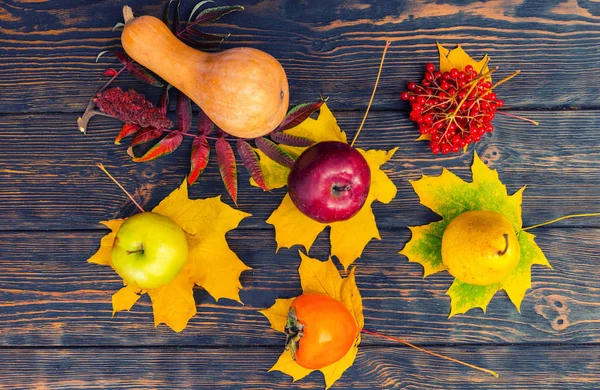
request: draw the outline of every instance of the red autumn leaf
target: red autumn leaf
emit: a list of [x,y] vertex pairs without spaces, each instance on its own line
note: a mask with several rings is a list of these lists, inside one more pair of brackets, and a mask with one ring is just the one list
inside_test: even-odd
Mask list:
[[120,141],[124,138],[133,134],[137,132],[140,128],[140,126],[136,124],[129,123],[125,123],[122,128],[120,132],[115,139],[114,142],[116,145],[120,145]]
[[294,163],[294,158],[288,153],[273,142],[263,137],[262,137],[255,140],[258,148],[268,157],[277,163],[286,167],[291,168]]
[[312,145],[316,142],[308,138],[297,136],[282,132],[275,132],[270,135],[270,137],[272,140],[280,144],[291,146],[300,147],[307,147]]
[[162,134],[162,129],[148,128],[143,128],[135,135],[131,142],[130,147],[131,147],[146,143],[155,139],[159,138]]
[[170,86],[166,86],[163,91],[159,100],[157,107],[164,115],[166,115],[168,111],[169,101],[169,92]]
[[322,106],[326,99],[321,98],[319,101],[313,102],[302,103],[295,106],[290,109],[289,110],[281,124],[277,128],[275,132],[283,131],[284,130],[289,129],[298,125],[308,118],[311,114],[317,110]]
[[118,71],[112,68],[108,68],[110,69],[105,70],[103,74],[103,76],[108,77],[113,77],[117,75],[118,73]]
[[128,57],[125,53],[116,51],[110,52],[125,66],[127,71],[135,78],[140,81],[155,87],[163,87],[164,84],[155,76],[146,69],[138,64],[134,63],[132,59]]
[[230,145],[224,138],[219,138],[216,142],[215,148],[217,156],[217,159],[219,166],[220,173],[226,188],[234,202],[237,204],[237,170],[235,158],[232,147]]
[[176,0],[175,10],[173,23],[171,27],[171,28],[174,34],[177,35],[180,31],[180,15],[179,10],[180,4],[180,0]]
[[199,136],[194,138],[194,140],[192,144],[190,172],[188,176],[188,184],[192,185],[197,179],[206,167],[208,163],[210,151],[210,147],[207,140],[205,136]]
[[162,16],[162,20],[165,24],[170,30],[172,27],[172,23],[170,15],[170,8],[172,1],[173,0],[169,0],[165,5]]
[[179,90],[176,108],[176,128],[183,133],[187,133],[191,127],[192,116],[192,112],[191,101],[185,94],[180,91]]
[[230,35],[220,35],[208,33],[199,30],[195,28],[191,28],[187,30],[186,29],[186,34],[190,35],[189,39],[195,38],[203,40],[213,41],[220,42],[227,38]]
[[256,153],[251,146],[247,142],[242,140],[238,140],[236,144],[237,151],[241,158],[243,163],[252,177],[255,181],[263,190],[267,191],[269,190],[265,183],[264,178],[261,171],[260,162]]
[[227,14],[236,11],[240,11],[244,10],[244,6],[237,5],[235,6],[223,6],[210,8],[206,9],[197,15],[193,24],[194,25],[205,22],[212,22],[217,20]]
[[173,131],[166,136],[157,143],[142,156],[140,157],[134,157],[131,159],[135,162],[143,162],[152,160],[157,158],[171,153],[177,149],[183,140],[183,134],[179,131]]
[[211,134],[213,132],[214,128],[214,124],[210,118],[206,115],[202,109],[201,108],[198,117],[198,134],[207,136]]

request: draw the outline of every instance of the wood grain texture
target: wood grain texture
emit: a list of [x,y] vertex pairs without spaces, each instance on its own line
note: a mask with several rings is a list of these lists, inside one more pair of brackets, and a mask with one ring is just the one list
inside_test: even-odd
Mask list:
[[[484,315],[480,309],[448,319],[450,275],[442,272],[422,280],[422,268],[397,253],[409,239],[408,225],[420,225],[440,218],[420,204],[409,182],[424,175],[437,175],[446,167],[469,181],[472,155],[432,156],[426,143],[413,142],[418,133],[398,95],[409,81],[421,80],[426,62],[437,62],[436,40],[450,46],[460,43],[476,58],[487,53],[500,69],[495,80],[519,68],[523,73],[495,91],[506,103],[503,111],[517,113],[541,122],[539,127],[499,115],[495,120],[496,131],[474,147],[486,164],[497,170],[511,194],[524,185],[523,224],[531,225],[567,214],[600,211],[600,143],[598,139],[600,99],[600,6],[593,1],[473,0],[398,1],[334,0],[327,2],[276,0],[239,0],[246,11],[227,16],[206,31],[233,34],[221,47],[252,46],[266,51],[282,61],[290,80],[292,102],[313,100],[322,93],[343,128],[351,137],[357,129],[369,98],[385,40],[392,40],[372,112],[356,146],[371,149],[401,148],[385,168],[399,190],[390,205],[374,204],[382,240],[371,242],[355,265],[357,282],[363,297],[367,329],[402,338],[441,353],[499,371],[498,379],[365,334],[355,365],[337,383],[335,388],[392,389],[600,389],[600,268],[598,264],[600,218],[573,219],[535,230],[536,240],[555,269],[533,266],[532,283],[519,314],[503,292],[496,295]],[[284,189],[265,193],[248,185],[248,174],[240,167],[240,209],[254,214],[227,236],[231,246],[252,270],[241,275],[243,305],[228,300],[216,302],[202,290],[194,292],[199,311],[182,333],[176,334],[164,325],[154,328],[149,298],[145,297],[130,310],[112,317],[111,296],[122,283],[111,269],[85,263],[106,232],[98,221],[135,214],[136,208],[95,165],[101,161],[148,210],[181,184],[189,169],[190,141],[173,154],[150,163],[134,164],[125,153],[126,146],[112,145],[121,123],[105,118],[93,119],[87,137],[78,132],[75,121],[103,80],[102,71],[117,64],[109,55],[94,63],[98,52],[119,47],[119,33],[110,30],[121,17],[122,2],[100,1],[0,0],[0,348],[0,389],[321,388],[324,382],[316,373],[295,384],[282,373],[267,373],[282,349],[284,336],[271,330],[259,310],[270,306],[276,298],[299,295],[297,248],[275,251],[274,231],[264,222],[283,197]],[[214,158],[190,193],[194,199],[225,194]],[[137,14],[160,15],[164,0],[127,0]],[[124,76],[115,85],[134,88],[156,101],[159,91]],[[327,231],[318,238],[310,254],[325,260],[329,247]],[[197,1],[182,1],[182,15],[186,16]]]
[[[301,293],[297,270],[299,259],[296,249],[275,251],[272,231],[236,230],[227,234],[231,247],[252,270],[241,275],[243,306],[226,299],[217,303],[203,291],[197,291],[198,313],[182,333],[176,334],[163,325],[154,330],[149,298],[144,296],[130,312],[119,313],[111,319],[111,295],[121,287],[120,278],[109,268],[85,263],[98,247],[102,232],[0,233],[0,242],[4,243],[0,255],[0,308],[3,320],[0,324],[0,346],[80,346],[113,345],[128,346],[167,345],[207,346],[246,345],[283,345],[283,335],[270,330],[268,321],[257,311],[271,306],[276,298],[294,297]],[[526,295],[520,315],[503,292],[498,293],[489,306],[486,316],[479,309],[448,319],[449,299],[445,294],[453,279],[444,272],[422,280],[422,268],[396,253],[410,237],[407,229],[384,231],[380,242],[371,243],[356,264],[357,283],[363,297],[367,329],[405,338],[419,344],[588,343],[600,343],[600,270],[597,265],[597,249],[600,244],[600,229],[542,229],[536,231],[538,243],[555,269],[534,266],[532,273],[533,287]],[[325,260],[329,246],[324,236],[311,251],[312,256]],[[365,345],[380,345],[388,342],[365,336]]]
[[[493,64],[502,67],[497,76],[507,75],[520,68],[522,75],[496,91],[510,107],[600,107],[600,71],[596,65],[600,59],[597,47],[600,28],[600,12],[594,2],[564,1],[539,2],[528,0],[510,1],[396,1],[334,0],[323,6],[314,2],[240,0],[235,2],[245,6],[245,11],[227,16],[209,31],[233,34],[221,47],[252,46],[265,50],[280,60],[286,69],[290,80],[292,102],[315,100],[319,93],[331,97],[335,108],[362,108],[366,106],[385,39],[392,41],[374,108],[407,109],[397,98],[408,82],[422,79],[424,64],[437,59],[436,39],[447,45],[463,44],[466,50],[475,56],[491,55]],[[0,6],[0,113],[81,111],[99,86],[102,71],[117,63],[108,56],[95,64],[94,59],[99,52],[119,45],[119,33],[110,30],[118,21],[122,21],[121,4],[113,1],[61,1],[59,8],[52,2],[5,0]],[[127,1],[137,14],[160,15],[163,1]],[[183,1],[182,15],[187,16],[196,1]],[[146,89],[127,78],[123,85]]]
[[[114,119],[94,118],[88,135],[81,134],[75,127],[76,116],[72,114],[14,115],[0,116],[0,190],[0,230],[77,229],[97,229],[99,221],[133,214],[137,210],[116,185],[95,166],[100,161],[149,210],[181,184],[189,171],[190,139],[174,153],[149,163],[132,163],[126,152],[127,144],[117,146],[112,143],[122,124]],[[600,177],[597,173],[600,150],[597,130],[600,126],[600,118],[596,111],[523,112],[523,114],[541,122],[538,127],[515,119],[499,116],[494,120],[495,132],[476,145],[475,150],[490,167],[498,171],[510,194],[527,184],[523,205],[524,225],[531,225],[567,214],[600,211]],[[390,149],[399,145],[399,151],[384,167],[398,188],[398,195],[388,206],[376,202],[374,207],[379,226],[383,228],[403,228],[407,225],[418,225],[437,219],[435,215],[420,204],[409,182],[425,175],[440,175],[442,166],[448,168],[466,180],[471,181],[470,168],[473,153],[433,156],[426,142],[414,142],[418,132],[414,123],[409,121],[405,112],[375,112],[370,117],[356,146],[368,149]],[[268,228],[264,222],[282,199],[284,190],[264,193],[248,184],[249,176],[243,167],[239,166],[239,208],[254,215],[241,223],[243,227]],[[189,192],[193,198],[215,196],[226,193],[219,174],[214,152],[207,169]],[[360,124],[362,112],[333,111],[342,127],[351,137]],[[565,220],[555,226],[600,226],[600,218]],[[233,204],[228,196],[224,194],[223,201]]]
[[[212,349],[174,347],[169,349],[122,349],[88,348],[47,350],[15,349],[0,349],[0,378],[4,386],[11,389],[43,388],[48,389],[166,389],[183,388],[306,389],[323,388],[322,374],[316,372],[293,384],[291,378],[279,372],[267,372],[281,352],[278,348]],[[518,346],[479,346],[434,348],[439,352],[496,370],[500,374],[498,378],[406,348],[375,347],[362,347],[353,366],[344,373],[333,389],[506,389],[594,389],[600,385],[599,346],[573,346]]]

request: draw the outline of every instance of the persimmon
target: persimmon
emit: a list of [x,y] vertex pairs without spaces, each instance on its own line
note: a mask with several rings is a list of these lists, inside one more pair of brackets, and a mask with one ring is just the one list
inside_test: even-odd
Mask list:
[[290,307],[286,329],[288,337],[287,348],[291,350],[295,360],[300,366],[309,369],[320,369],[338,361],[346,355],[355,342],[359,331],[355,319],[343,303],[327,295],[315,293],[306,293],[295,298]]

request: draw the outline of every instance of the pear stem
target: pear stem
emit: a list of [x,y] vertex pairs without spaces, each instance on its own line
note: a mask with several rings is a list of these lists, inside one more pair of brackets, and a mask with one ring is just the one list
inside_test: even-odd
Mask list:
[[146,211],[141,207],[127,190],[111,175],[101,163],[96,164],[113,182],[119,186],[119,187],[129,198],[137,207],[142,213]]
[[360,330],[363,333],[372,335],[380,337],[403,344],[420,351],[430,355],[454,362],[474,369],[488,373],[497,378],[500,376],[494,371],[474,365],[443,355],[433,352],[417,346],[406,341],[402,339],[385,335],[380,333],[375,332],[364,329]]
[[365,114],[354,138],[350,146],[352,147],[356,141],[363,127],[366,120],[375,95],[380,78],[382,71],[382,69],[387,51],[390,45],[391,45],[391,41],[387,40],[385,45],[378,71],[377,77],[375,83],[370,100],[367,107]]
[[573,214],[564,216],[554,219],[553,220],[541,223],[521,229],[523,231],[525,231],[539,227],[547,225],[563,220],[571,218],[582,217],[595,217],[600,216],[600,213],[585,213],[583,214]]
[[498,251],[498,255],[504,255],[508,251],[509,243],[509,238],[508,234],[503,234],[503,236],[505,239],[505,246],[504,250],[500,251]]

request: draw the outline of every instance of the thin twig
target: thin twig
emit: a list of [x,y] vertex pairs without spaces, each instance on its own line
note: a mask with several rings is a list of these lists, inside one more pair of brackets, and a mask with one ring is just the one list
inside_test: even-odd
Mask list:
[[521,230],[525,231],[539,227],[551,224],[562,220],[579,217],[595,217],[600,216],[600,213],[586,213],[582,214],[573,214],[564,216],[545,222],[524,228]]
[[365,114],[358,130],[350,146],[352,147],[357,139],[363,127],[366,120],[375,95],[380,78],[382,71],[382,69],[387,51],[390,45],[391,45],[391,41],[386,41],[386,43],[381,59],[377,76],[375,83],[369,103],[366,110]]
[[415,349],[433,356],[437,357],[457,363],[474,369],[488,373],[497,378],[500,376],[494,371],[474,365],[443,355],[424,349],[399,338],[389,336],[375,332],[364,329],[360,331],[367,334],[374,335],[380,337],[403,344]]
[[496,114],[499,114],[511,117],[529,122],[537,126],[539,125],[539,122],[535,121],[525,117],[508,113],[501,111],[496,111]]
[[119,187],[129,198],[137,207],[142,213],[146,211],[141,207],[127,190],[111,175],[101,163],[97,163],[97,165],[113,182],[119,186]]

